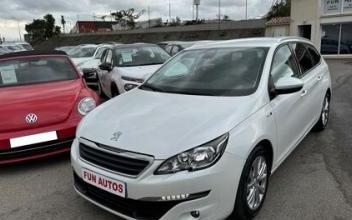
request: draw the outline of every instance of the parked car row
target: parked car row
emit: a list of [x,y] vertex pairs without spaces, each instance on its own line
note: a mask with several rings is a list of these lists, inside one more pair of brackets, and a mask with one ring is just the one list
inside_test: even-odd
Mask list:
[[[200,219],[204,220],[225,219],[250,219],[257,215],[263,205],[268,187],[270,176],[311,130],[322,131],[328,125],[331,95],[331,81],[328,66],[310,41],[300,38],[256,38],[248,39],[212,42],[190,46],[172,57],[156,45],[140,43],[136,44],[112,45],[103,51],[99,70],[85,69],[82,77],[78,69],[63,51],[50,54],[24,52],[0,56],[0,99],[9,104],[0,109],[0,164],[31,159],[66,152],[71,145],[71,162],[73,170],[74,188],[79,195],[102,208],[125,219],[152,219],[173,220]],[[87,87],[86,82],[98,80],[102,93],[110,97],[126,93],[100,104],[100,98]],[[98,47],[88,53],[93,57]],[[84,44],[81,49],[93,46]]]
[[29,44],[25,42],[15,42],[13,43],[6,43],[0,44],[0,55],[4,55],[5,54],[17,52],[24,51],[28,51],[33,50],[32,46]]

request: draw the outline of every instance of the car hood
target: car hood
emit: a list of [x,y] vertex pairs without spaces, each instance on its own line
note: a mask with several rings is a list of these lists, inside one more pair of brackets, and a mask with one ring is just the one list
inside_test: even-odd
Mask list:
[[121,76],[123,76],[137,79],[141,79],[145,80],[157,70],[159,69],[161,65],[146,65],[146,66],[128,67],[118,67],[116,68]]
[[[76,80],[56,82],[32,85],[0,88],[0,99],[3,104],[0,109],[0,132],[9,132],[28,129],[50,125],[62,122],[68,119],[72,111],[76,105],[76,101],[81,91],[83,84],[81,79]],[[26,116],[31,113],[37,115],[38,118],[36,123],[30,124],[26,123]]]
[[[254,95],[243,97],[214,97],[159,93],[137,89],[122,95],[103,104],[88,115],[81,123],[77,132],[77,137],[84,138],[102,144],[134,152],[152,155],[157,159],[166,159],[177,154],[203,144],[220,136],[229,131],[256,111],[261,106]],[[122,134],[117,141],[112,140],[113,134],[117,132]]]

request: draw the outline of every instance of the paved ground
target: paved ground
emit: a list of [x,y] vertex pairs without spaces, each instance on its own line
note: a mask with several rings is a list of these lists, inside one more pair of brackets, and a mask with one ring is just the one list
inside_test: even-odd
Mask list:
[[[311,133],[282,165],[272,177],[266,202],[257,220],[290,219],[319,219],[335,220],[352,219],[352,133],[350,127],[352,123],[352,61],[329,61],[330,67],[333,72],[334,80],[333,109],[328,129],[322,133]],[[68,156],[62,156],[51,159],[8,167],[0,169],[0,219],[13,220],[31,219],[36,220],[48,219],[63,220],[76,220],[80,219],[89,220],[108,220],[117,218],[78,197],[72,189],[72,175]]]

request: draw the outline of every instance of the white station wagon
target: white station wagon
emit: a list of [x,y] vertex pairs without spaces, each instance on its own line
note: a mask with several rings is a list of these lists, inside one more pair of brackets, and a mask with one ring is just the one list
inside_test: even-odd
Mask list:
[[320,131],[326,127],[329,119],[329,106],[331,95],[331,81],[328,66],[310,41],[299,38],[256,38],[217,42],[186,49],[168,61],[141,86],[101,105],[84,118],[77,131],[77,137],[73,144],[71,153],[76,191],[87,200],[115,214],[127,219],[152,219],[175,220],[204,219],[209,220],[226,219],[251,219],[257,214],[263,205],[268,187],[269,177],[312,129]]

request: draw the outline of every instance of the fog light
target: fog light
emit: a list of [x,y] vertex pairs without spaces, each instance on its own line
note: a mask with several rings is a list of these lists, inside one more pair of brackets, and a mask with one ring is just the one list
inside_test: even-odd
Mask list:
[[129,91],[137,87],[138,87],[138,85],[132,84],[125,84],[124,89],[127,91]]
[[164,201],[168,201],[181,200],[187,199],[190,195],[191,194],[189,194],[178,194],[180,195],[175,195],[163,196],[160,198]]

